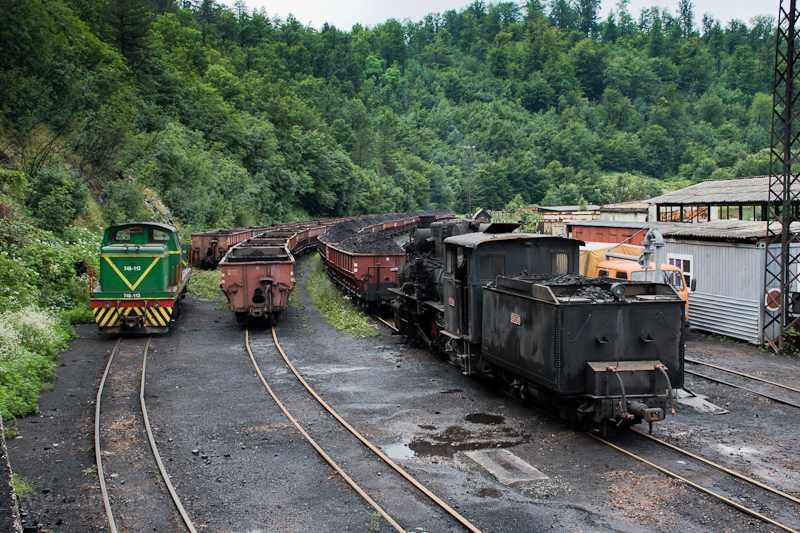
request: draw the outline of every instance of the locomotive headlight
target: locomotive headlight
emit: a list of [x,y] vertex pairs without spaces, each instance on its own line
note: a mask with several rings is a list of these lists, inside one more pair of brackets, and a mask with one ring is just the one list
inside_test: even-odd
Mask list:
[[111,307],[111,303],[108,301],[107,300],[104,304],[104,308],[109,309]]
[[625,285],[620,283],[615,283],[610,286],[610,291],[614,297],[618,299],[622,299],[625,295],[626,289]]
[[156,308],[160,307],[160,302],[157,301],[153,304]]

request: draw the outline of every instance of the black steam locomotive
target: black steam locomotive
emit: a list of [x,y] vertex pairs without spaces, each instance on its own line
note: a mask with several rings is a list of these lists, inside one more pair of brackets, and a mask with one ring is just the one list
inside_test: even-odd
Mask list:
[[430,227],[415,230],[407,247],[408,254],[399,267],[393,307],[396,327],[404,336],[448,357],[468,375],[479,375],[502,381],[519,395],[539,401],[559,413],[563,418],[588,424],[608,421],[631,423],[661,421],[667,409],[674,410],[674,389],[683,385],[684,342],[684,303],[669,285],[646,282],[613,282],[578,275],[580,240],[545,235],[513,233],[516,224],[480,224],[470,220],[452,219],[430,223]]

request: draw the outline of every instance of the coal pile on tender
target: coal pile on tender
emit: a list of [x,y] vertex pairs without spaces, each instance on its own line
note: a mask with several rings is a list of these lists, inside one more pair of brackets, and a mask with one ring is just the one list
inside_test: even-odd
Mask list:
[[369,254],[393,254],[404,253],[404,249],[392,239],[385,234],[377,233],[356,233],[338,243],[337,247],[341,249],[352,253]]
[[[582,298],[590,300],[594,303],[607,303],[617,301],[629,302],[625,297],[618,299],[608,290],[609,282],[597,278],[574,274],[565,274],[563,275],[540,275],[526,276],[531,279],[542,285],[551,286],[559,297],[573,297]],[[561,286],[561,290],[556,288]]]

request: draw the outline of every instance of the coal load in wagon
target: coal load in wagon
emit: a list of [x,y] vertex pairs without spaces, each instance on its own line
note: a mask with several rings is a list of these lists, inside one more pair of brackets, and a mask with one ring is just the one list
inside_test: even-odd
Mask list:
[[402,247],[389,237],[380,233],[362,233],[353,235],[338,243],[337,247],[348,252],[362,254],[393,254],[404,253]]
[[352,221],[343,221],[334,225],[324,234],[318,238],[324,242],[331,243],[337,243],[356,234],[360,227],[355,225]]

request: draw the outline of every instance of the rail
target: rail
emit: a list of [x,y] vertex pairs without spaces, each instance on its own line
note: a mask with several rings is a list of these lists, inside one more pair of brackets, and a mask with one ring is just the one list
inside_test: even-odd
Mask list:
[[[658,465],[634,453],[589,432],[583,432],[587,435],[620,452],[641,462],[710,496],[729,506],[790,533],[800,533],[796,530],[782,523],[732,500],[712,490],[690,480],[668,469]],[[774,494],[781,496],[797,503],[800,501],[792,496],[737,473],[656,438],[637,431],[632,432],[643,436],[720,470],[728,474],[760,487]]]
[[[143,420],[148,437],[149,444],[163,480],[166,485],[174,504],[190,533],[197,533],[195,526],[185,510],[171,482],[170,477],[164,466],[153,435],[144,397],[147,359],[151,339],[148,335],[142,358],[140,389],[139,399]],[[102,452],[100,440],[100,419],[102,394],[114,359],[118,352],[123,338],[119,337],[106,365],[96,396],[94,438],[95,455],[97,470],[105,512],[111,533],[118,533],[118,529],[111,505],[105,478],[102,459]]]
[[[279,353],[290,370],[304,387],[324,409],[364,445],[385,463],[442,509],[455,519],[468,530],[474,533],[482,533],[478,528],[452,508],[399,466],[376,447],[346,421],[329,405],[323,400],[305,380],[290,361],[280,344],[274,326],[271,330],[274,343]],[[248,343],[248,351],[252,360],[256,364]]]

